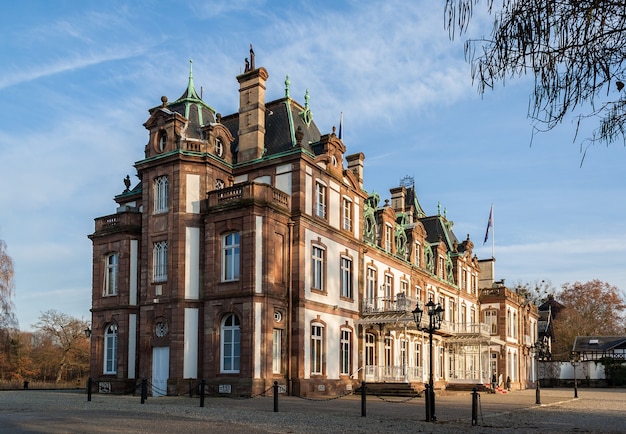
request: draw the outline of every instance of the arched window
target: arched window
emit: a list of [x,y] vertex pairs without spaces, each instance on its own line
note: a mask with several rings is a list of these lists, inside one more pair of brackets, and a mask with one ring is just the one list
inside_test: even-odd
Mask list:
[[223,319],[221,330],[221,372],[226,373],[240,373],[240,319],[234,314],[230,314]]
[[104,350],[104,374],[113,374],[117,373],[117,325],[111,324],[105,329]]

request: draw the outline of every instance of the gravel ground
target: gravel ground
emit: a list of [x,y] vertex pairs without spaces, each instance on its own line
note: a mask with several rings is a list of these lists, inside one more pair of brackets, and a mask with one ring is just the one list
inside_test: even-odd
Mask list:
[[424,422],[424,402],[422,398],[406,401],[396,398],[382,399],[371,396],[367,398],[366,417],[361,416],[361,399],[356,395],[333,400],[308,400],[292,397],[279,397],[279,412],[273,412],[273,397],[259,397],[251,399],[205,398],[205,407],[199,407],[199,398],[179,397],[150,398],[142,405],[138,396],[118,396],[93,394],[91,403],[84,392],[41,391],[33,390],[0,392],[0,433],[114,433],[118,432],[151,433],[207,432],[216,433],[394,433],[415,432],[456,433],[467,430],[473,433],[491,433],[511,431],[526,433],[565,432],[588,433],[626,433],[626,389],[580,389],[578,399],[574,399],[572,389],[541,389],[541,405],[535,404],[535,390],[512,392],[504,395],[480,394],[478,426],[471,426],[471,395],[465,394],[436,396],[437,423]]

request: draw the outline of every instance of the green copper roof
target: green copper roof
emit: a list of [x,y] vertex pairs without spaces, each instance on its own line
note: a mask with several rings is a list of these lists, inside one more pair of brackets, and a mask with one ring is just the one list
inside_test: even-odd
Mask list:
[[193,62],[190,58],[190,67],[188,85],[182,96],[168,106],[173,106],[181,104],[185,104],[184,116],[189,119],[190,110],[193,105],[196,105],[198,109],[200,125],[203,125],[205,121],[202,117],[201,107],[209,109],[214,115],[217,111],[203,101],[196,91],[193,80],[192,63]]

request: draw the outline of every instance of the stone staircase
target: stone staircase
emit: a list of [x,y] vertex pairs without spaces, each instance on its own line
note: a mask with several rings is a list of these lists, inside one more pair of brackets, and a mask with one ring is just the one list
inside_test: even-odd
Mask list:
[[[387,382],[385,383],[366,383],[366,394],[369,395],[381,396],[400,397],[422,397],[423,384],[419,383],[414,385],[407,383],[401,383]],[[355,394],[361,394],[361,387],[355,388]]]

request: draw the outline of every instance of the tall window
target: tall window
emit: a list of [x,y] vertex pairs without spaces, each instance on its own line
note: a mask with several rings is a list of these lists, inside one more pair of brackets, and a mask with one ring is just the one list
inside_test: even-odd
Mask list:
[[352,229],[352,202],[344,197],[342,205],[343,223],[343,229],[349,231],[353,230]]
[[104,374],[115,374],[117,371],[117,325],[111,324],[105,329],[104,352]]
[[168,255],[168,241],[161,241],[154,243],[153,248],[153,281],[158,282],[167,281]]
[[225,234],[222,238],[222,267],[223,273],[222,277],[223,281],[231,281],[238,280],[240,275],[240,234],[236,232]]
[[326,218],[326,191],[327,187],[319,182],[316,182],[315,189],[315,215],[321,218]]
[[345,375],[349,375],[351,370],[350,368],[351,354],[351,331],[346,329],[341,329],[340,348],[340,374]]
[[274,329],[273,332],[272,363],[272,370],[274,374],[280,374],[282,370],[282,362],[281,364],[282,356],[282,329]]
[[311,374],[315,375],[319,375],[323,374],[323,360],[324,355],[323,340],[323,326],[318,324],[314,324],[311,328],[311,349],[310,354],[311,370]]
[[421,343],[416,341],[414,344],[415,345],[414,356],[414,363],[415,367],[420,367],[422,363],[421,362]]
[[318,246],[312,246],[312,279],[311,288],[319,290],[324,290],[324,249]]
[[384,278],[384,299],[387,311],[388,310],[392,309],[393,297],[393,276],[385,273]]
[[374,366],[376,358],[375,357],[375,335],[371,333],[366,333],[365,338],[365,366]]
[[507,335],[508,337],[512,337],[512,314],[510,310],[507,310],[507,316],[506,327]]
[[385,363],[385,367],[390,368],[394,365],[393,362],[393,350],[392,352],[393,345],[393,341],[391,337],[387,336],[384,339],[384,351]]
[[421,266],[421,247],[419,242],[416,242],[415,245],[415,263],[417,267]]
[[221,336],[221,349],[222,353],[221,362],[221,372],[228,373],[238,373],[240,369],[240,322],[238,317],[234,314],[230,314],[222,321]]
[[154,213],[160,213],[168,211],[169,192],[169,184],[167,176],[163,176],[155,178],[154,183]]
[[385,224],[385,247],[384,247],[386,252],[391,252],[392,250],[393,237],[393,233],[391,225],[387,224],[386,226]]
[[118,279],[118,263],[119,257],[118,253],[110,253],[106,258],[105,288],[105,296],[111,296],[117,294]]
[[352,278],[352,259],[345,257],[341,257],[341,296],[343,297],[352,299],[353,295]]
[[489,310],[486,310],[484,314],[485,314],[485,325],[486,323],[489,327],[491,335],[492,334],[497,334],[498,332],[497,321],[497,310],[491,310],[493,309]]
[[375,299],[376,295],[377,281],[377,270],[368,266],[367,271],[367,277],[366,298],[369,303],[373,303]]

